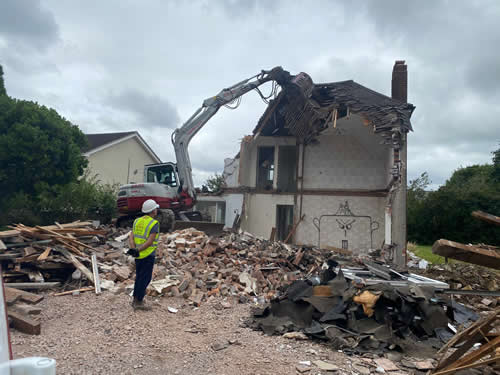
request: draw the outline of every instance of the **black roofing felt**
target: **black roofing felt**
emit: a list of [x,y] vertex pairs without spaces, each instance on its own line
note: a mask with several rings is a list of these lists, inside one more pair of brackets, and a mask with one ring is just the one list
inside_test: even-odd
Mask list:
[[106,133],[90,134],[86,134],[88,141],[89,146],[82,151],[86,152],[90,151],[94,149],[115,141],[128,136],[136,133],[134,130],[129,132],[122,132]]

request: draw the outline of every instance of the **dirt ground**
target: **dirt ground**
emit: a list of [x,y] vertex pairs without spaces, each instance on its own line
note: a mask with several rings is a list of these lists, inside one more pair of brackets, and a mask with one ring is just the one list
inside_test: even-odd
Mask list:
[[[57,359],[57,374],[235,374],[295,374],[300,361],[326,360],[339,367],[338,374],[375,373],[375,366],[369,357],[350,357],[316,342],[292,340],[277,336],[271,337],[244,327],[242,321],[248,317],[250,306],[234,302],[230,308],[223,308],[219,300],[205,303],[199,309],[185,304],[185,300],[173,298],[160,298],[152,302],[153,310],[134,312],[130,305],[130,297],[124,294],[114,295],[106,293],[98,297],[92,293],[85,293],[78,296],[47,297],[38,305],[44,309],[41,316],[42,332],[41,336],[31,336],[10,330],[14,357],[43,356]],[[306,374],[328,374],[312,364]],[[176,315],[167,311],[168,306],[178,308]],[[393,375],[412,372],[396,371]]]

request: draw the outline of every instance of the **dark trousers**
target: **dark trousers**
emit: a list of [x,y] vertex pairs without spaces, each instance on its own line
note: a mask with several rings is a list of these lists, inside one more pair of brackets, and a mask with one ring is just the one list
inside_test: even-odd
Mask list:
[[152,278],[152,274],[154,265],[155,257],[154,253],[143,259],[135,259],[136,271],[136,277],[134,287],[134,298],[138,301],[142,301],[145,295],[147,286],[148,286]]

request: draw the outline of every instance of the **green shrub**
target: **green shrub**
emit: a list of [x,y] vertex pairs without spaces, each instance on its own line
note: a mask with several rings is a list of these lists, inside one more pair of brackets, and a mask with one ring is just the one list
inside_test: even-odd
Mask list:
[[118,185],[102,185],[97,182],[95,176],[91,177],[84,175],[79,181],[70,183],[64,186],[58,187],[55,194],[47,193],[41,196],[40,203],[40,212],[43,212],[44,221],[59,221],[67,222],[77,220],[99,220],[104,223],[110,222],[112,218],[116,216],[116,200]]

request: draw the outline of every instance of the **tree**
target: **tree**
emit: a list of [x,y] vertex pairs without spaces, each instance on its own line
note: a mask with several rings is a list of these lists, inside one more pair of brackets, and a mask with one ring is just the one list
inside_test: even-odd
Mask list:
[[494,226],[482,222],[472,217],[471,212],[475,210],[481,210],[498,215],[500,211],[500,182],[495,177],[496,166],[498,165],[498,150],[493,153],[493,164],[477,165],[459,168],[452,175],[437,191],[426,191],[429,180],[425,172],[418,179],[411,181],[408,187],[408,205],[407,218],[409,239],[424,244],[432,244],[435,240],[443,238],[465,243],[487,243],[495,245],[500,243],[500,234]]
[[[41,193],[55,193],[59,187],[75,181],[82,175],[87,162],[81,151],[87,142],[86,138],[79,128],[62,117],[54,110],[33,102],[13,99],[4,94],[0,96],[0,158],[1,162],[0,173],[0,202],[3,207],[11,205],[13,201],[36,204]],[[0,75],[0,90],[4,89],[2,73]]]
[[498,150],[492,152],[493,156],[493,179],[494,179],[496,183],[500,183],[500,148],[496,149]]
[[1,65],[0,66],[0,96],[6,96],[6,91],[4,83],[3,74],[3,69]]
[[213,193],[217,193],[221,191],[225,185],[225,181],[223,176],[224,175],[215,173],[214,175],[210,177],[206,180],[205,184],[209,191]]

